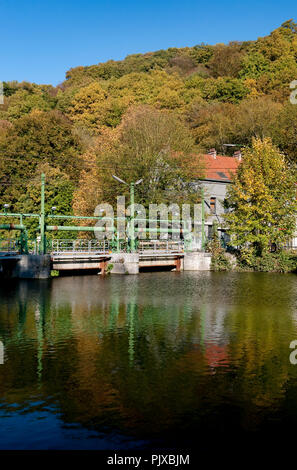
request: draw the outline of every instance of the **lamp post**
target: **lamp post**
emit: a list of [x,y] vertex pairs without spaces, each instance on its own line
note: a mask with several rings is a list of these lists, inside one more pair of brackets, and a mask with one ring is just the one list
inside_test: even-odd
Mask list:
[[4,208],[4,212],[6,216],[7,214],[7,212],[10,206],[9,204],[4,204],[3,206]]
[[130,234],[131,252],[135,252],[135,244],[134,215],[134,204],[135,186],[139,184],[144,180],[142,179],[137,180],[139,181],[133,182],[129,184],[115,175],[111,176],[117,181],[130,187],[130,205],[131,209],[130,220],[131,221]]
[[202,231],[201,246],[203,252],[205,248],[205,215],[204,196],[204,189],[202,186],[201,191],[201,217],[202,227]]
[[46,174],[42,173],[41,178],[41,204],[40,225],[40,231],[41,241],[40,254],[44,255],[46,253],[45,232],[45,175]]

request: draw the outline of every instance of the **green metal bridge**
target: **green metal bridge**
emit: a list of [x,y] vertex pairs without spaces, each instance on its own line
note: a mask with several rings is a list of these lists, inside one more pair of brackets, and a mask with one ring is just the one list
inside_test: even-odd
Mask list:
[[[184,241],[176,242],[168,240],[157,240],[158,233],[162,236],[164,231],[171,236],[181,232],[181,228],[173,228],[172,226],[167,229],[157,228],[148,228],[151,220],[135,218],[134,201],[134,185],[138,183],[130,183],[130,202],[131,212],[130,216],[110,218],[102,216],[84,216],[62,215],[51,213],[46,215],[45,208],[45,174],[41,175],[41,205],[39,214],[8,212],[9,205],[4,206],[5,210],[0,215],[0,220],[5,218],[4,223],[0,223],[0,231],[10,231],[19,235],[10,239],[0,239],[0,256],[11,256],[19,254],[49,254],[53,256],[70,255],[70,254],[100,256],[110,253],[118,253],[122,252],[131,253],[137,252],[141,253],[146,252],[167,253],[189,251],[191,247],[191,241],[187,234],[191,233],[183,226]],[[50,225],[53,221],[58,223],[86,221],[92,222],[113,220],[117,222],[124,219],[127,223],[128,233],[124,238],[120,238],[120,234],[114,226],[106,227],[79,225]],[[104,233],[107,229],[110,233],[110,240],[84,239],[51,239],[46,235],[53,233],[73,232],[75,234],[86,232],[94,235],[98,232]],[[29,238],[25,221],[29,219],[37,219],[39,223],[34,240]],[[149,235],[149,241],[139,240],[138,235],[144,229]],[[202,204],[202,246],[205,242],[204,227],[204,204]],[[144,223],[145,229],[134,227],[138,221]],[[18,221],[14,223],[7,223],[7,218]],[[159,224],[168,221],[158,220]]]

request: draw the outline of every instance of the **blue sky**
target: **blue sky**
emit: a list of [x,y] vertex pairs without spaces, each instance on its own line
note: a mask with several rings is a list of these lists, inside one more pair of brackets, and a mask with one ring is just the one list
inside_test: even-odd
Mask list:
[[297,22],[297,5],[293,0],[251,0],[247,1],[217,0],[208,1],[188,0],[179,1],[173,0],[55,0],[48,1],[41,0],[0,0],[0,36],[1,44],[0,81],[25,80],[56,85],[64,80],[66,71],[72,67],[95,64],[110,59],[122,59],[128,54],[145,52],[172,47],[192,46],[202,42],[212,44],[234,40],[247,40],[266,35],[286,20],[292,18]]

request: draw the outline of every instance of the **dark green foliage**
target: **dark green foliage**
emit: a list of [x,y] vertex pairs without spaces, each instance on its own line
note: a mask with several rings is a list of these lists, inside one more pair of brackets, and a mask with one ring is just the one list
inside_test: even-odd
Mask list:
[[250,270],[264,272],[273,272],[286,273],[293,272],[297,270],[297,256],[284,251],[275,252],[267,252],[259,256],[251,249],[247,249],[240,252],[238,259],[238,264],[239,270]]
[[11,96],[12,95],[16,92],[18,88],[17,87],[17,82],[3,82],[3,88],[4,96],[7,97]]
[[[78,138],[73,134],[71,126],[64,116],[55,111],[47,112],[34,111],[34,112],[19,119],[11,126],[0,131],[0,180],[5,183],[0,186],[0,200],[11,205],[14,211],[33,212],[38,212],[39,202],[33,190],[40,179],[39,167],[44,166],[48,177],[49,189],[53,176],[52,172],[59,174],[60,183],[55,195],[51,194],[49,204],[58,206],[62,213],[70,213],[71,209],[74,185],[78,180],[81,164],[79,156],[81,151],[81,145]],[[54,198],[60,198],[60,202]]]
[[[31,179],[26,186],[26,191],[22,192],[18,201],[14,205],[14,210],[26,213],[40,213],[41,177],[41,173],[46,173],[45,200],[45,211],[48,216],[49,225],[57,225],[56,219],[50,219],[51,209],[55,205],[57,214],[73,215],[72,205],[74,185],[67,174],[56,168],[52,168],[48,163],[43,163],[37,167],[35,172]],[[34,237],[35,231],[38,225],[38,219],[26,219],[26,223],[28,228],[30,237]],[[47,238],[75,238],[73,233],[63,232],[51,232],[47,234]],[[69,225],[69,221],[59,220],[59,225]]]
[[208,63],[212,56],[214,51],[213,46],[207,45],[202,43],[202,44],[194,46],[189,52],[190,57],[193,58],[197,65],[198,64],[204,64]]
[[246,55],[242,58],[241,67],[238,74],[240,78],[244,78],[244,79],[248,78],[255,79],[259,78],[260,76],[269,71],[269,67],[270,65],[269,60],[264,57],[264,55],[258,52],[253,52]]

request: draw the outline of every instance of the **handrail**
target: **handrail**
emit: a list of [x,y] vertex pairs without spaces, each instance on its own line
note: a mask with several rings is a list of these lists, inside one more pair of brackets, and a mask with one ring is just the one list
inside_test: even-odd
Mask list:
[[72,254],[70,253],[99,254],[109,252],[110,248],[109,241],[105,240],[104,241],[96,240],[92,240],[78,239],[74,240],[70,239],[55,239],[51,240],[49,249],[52,254]]

